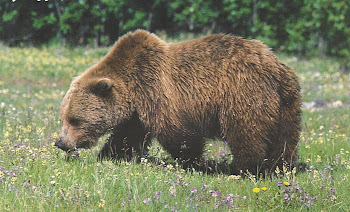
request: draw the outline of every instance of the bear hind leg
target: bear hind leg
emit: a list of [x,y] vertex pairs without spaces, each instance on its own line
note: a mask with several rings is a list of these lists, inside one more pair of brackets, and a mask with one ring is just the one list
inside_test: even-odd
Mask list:
[[263,139],[258,140],[257,137],[252,137],[245,135],[241,135],[235,134],[235,137],[227,137],[227,143],[231,150],[233,157],[233,162],[236,168],[236,170],[240,172],[235,174],[244,174],[248,172],[252,174],[265,173],[265,161],[267,154],[267,146]]
[[277,139],[278,140],[269,146],[269,154],[268,152],[270,163],[270,171],[274,171],[278,165],[280,169],[284,166],[290,169],[294,168],[296,166],[298,157],[298,150],[297,148],[299,140],[299,136],[301,128],[300,108],[298,102],[296,102],[289,107],[282,108],[281,113],[279,124],[279,129]]

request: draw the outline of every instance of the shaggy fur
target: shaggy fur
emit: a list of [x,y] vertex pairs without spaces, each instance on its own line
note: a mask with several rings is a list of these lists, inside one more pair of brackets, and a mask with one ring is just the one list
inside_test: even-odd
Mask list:
[[233,154],[236,167],[240,170],[253,172],[270,170],[282,165],[283,161],[290,165],[295,165],[297,158],[297,147],[300,129],[300,87],[296,76],[292,69],[280,62],[272,52],[258,40],[247,40],[229,35],[217,34],[189,41],[177,43],[166,43],[153,34],[142,30],[121,37],[110,52],[102,60],[75,79],[63,100],[61,108],[62,133],[55,145],[67,151],[76,148],[90,148],[108,129],[113,129],[113,133],[99,154],[99,158],[109,157],[116,158],[131,158],[132,154],[141,155],[145,146],[149,145],[151,138],[156,138],[163,147],[174,157],[191,163],[201,158],[205,143],[205,138],[221,138],[227,142]]

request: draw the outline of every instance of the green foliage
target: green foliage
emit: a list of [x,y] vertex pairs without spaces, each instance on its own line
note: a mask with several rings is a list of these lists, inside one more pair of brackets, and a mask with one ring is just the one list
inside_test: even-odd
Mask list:
[[10,21],[15,18],[15,17],[18,13],[18,12],[17,10],[13,10],[13,11],[3,13],[2,18],[3,21],[6,22]]
[[194,0],[153,0],[149,1],[137,0],[109,0],[95,1],[91,0],[65,1],[53,0],[47,1],[20,1],[0,0],[0,40],[9,45],[16,45],[20,43],[29,43],[40,44],[45,43],[54,38],[62,39],[72,44],[109,45],[126,32],[140,28],[152,31],[165,31],[169,34],[177,34],[180,30],[193,33],[222,32],[230,33],[248,38],[260,39],[274,49],[306,55],[331,55],[341,58],[343,65],[350,67],[350,0],[299,0],[287,1],[273,0],[269,1],[249,0],[222,0],[216,1]]
[[229,148],[220,141],[210,141],[203,156],[214,164],[218,171],[212,174],[208,174],[196,171],[185,171],[175,164],[156,142],[150,147],[150,154],[159,164],[143,158],[140,163],[128,162],[96,161],[98,151],[106,138],[100,139],[100,145],[90,150],[80,150],[69,157],[62,151],[52,146],[60,131],[59,110],[60,103],[73,77],[81,73],[108,52],[107,48],[92,49],[80,47],[68,49],[60,45],[37,48],[29,47],[19,48],[0,45],[0,211],[183,211],[349,211],[350,137],[350,101],[350,75],[338,73],[339,64],[331,58],[314,58],[302,60],[290,55],[279,55],[282,61],[294,68],[300,80],[304,102],[310,102],[318,98],[331,102],[340,101],[344,103],[342,107],[321,107],[303,108],[303,128],[299,145],[300,163],[305,163],[308,170],[298,173],[288,170],[275,170],[278,175],[271,178],[259,179],[249,175],[243,179],[228,172],[220,172],[219,165],[235,159],[230,155]]
[[169,3],[169,12],[174,18],[174,22],[180,27],[184,27],[191,31],[201,29],[215,22],[215,19],[219,16],[219,12],[216,8],[215,2],[211,1],[199,0],[184,0],[186,1],[180,0],[176,0]]

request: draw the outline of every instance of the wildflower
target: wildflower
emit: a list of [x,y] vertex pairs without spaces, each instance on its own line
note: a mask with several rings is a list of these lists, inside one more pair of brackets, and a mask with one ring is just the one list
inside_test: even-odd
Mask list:
[[88,198],[90,197],[90,192],[88,191],[84,191],[84,195]]
[[196,187],[192,187],[190,190],[191,194],[196,193],[197,192],[197,188]]
[[231,193],[227,195],[226,200],[232,200],[236,197]]
[[173,184],[174,184],[175,187],[177,185],[181,182],[179,180],[175,180]]
[[266,191],[267,189],[267,187],[262,187],[261,190]]
[[323,189],[324,187],[325,186],[321,185],[317,187],[320,189]]
[[224,199],[225,202],[226,200],[226,204],[230,207],[234,207],[233,198],[234,200],[234,195],[232,194],[227,195]]
[[201,186],[202,191],[206,189],[207,185],[204,183],[202,183],[202,188]]
[[153,196],[153,201],[156,202],[160,197],[161,191],[156,191],[154,197]]
[[151,199],[148,197],[144,199],[143,202],[143,203],[148,204]]
[[79,157],[79,151],[75,151],[77,150],[73,151],[72,156],[75,157]]
[[122,201],[121,206],[125,206],[126,202],[127,201]]
[[260,192],[260,188],[254,188],[253,191],[255,193],[259,193]]
[[334,188],[330,188],[330,189],[332,193],[332,195],[334,195],[335,197],[336,193],[336,189]]
[[278,166],[277,166],[275,170],[275,173],[278,175],[280,172],[280,170]]
[[228,176],[228,179],[231,180],[240,180],[241,178],[241,176],[239,175],[232,175]]
[[217,197],[219,194],[220,193],[215,191],[215,190],[211,190],[209,191],[213,197]]
[[170,192],[169,196],[172,197],[175,195],[176,190],[174,189],[170,189],[169,192]]
[[282,183],[286,186],[289,186],[291,184],[289,182],[285,181]]
[[105,206],[105,200],[103,199],[101,199],[98,206],[100,208],[104,208]]
[[188,182],[183,182],[183,186],[187,187],[189,184]]
[[173,165],[170,164],[166,166],[166,169],[171,170],[169,171],[173,170],[174,170],[174,169]]
[[12,177],[11,182],[11,184],[13,184],[17,181],[17,177]]
[[317,155],[316,163],[321,163],[322,161],[321,156],[319,155]]
[[304,203],[308,208],[311,206],[311,201],[310,200]]

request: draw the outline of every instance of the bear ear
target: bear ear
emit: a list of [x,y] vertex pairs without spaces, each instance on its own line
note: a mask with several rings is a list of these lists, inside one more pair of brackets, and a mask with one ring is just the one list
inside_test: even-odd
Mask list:
[[112,81],[110,79],[106,78],[103,78],[95,80],[91,83],[90,88],[91,92],[99,96],[100,96],[104,97],[109,95],[111,93],[112,89]]

